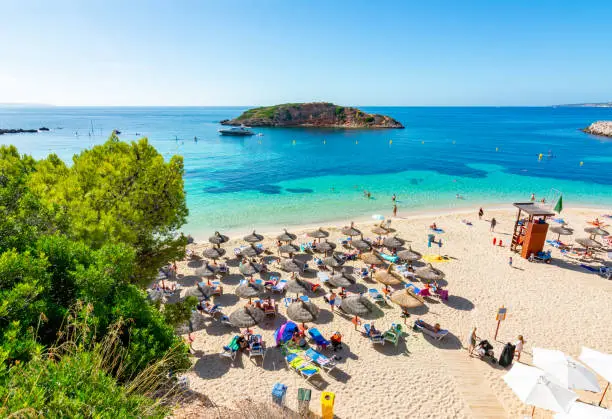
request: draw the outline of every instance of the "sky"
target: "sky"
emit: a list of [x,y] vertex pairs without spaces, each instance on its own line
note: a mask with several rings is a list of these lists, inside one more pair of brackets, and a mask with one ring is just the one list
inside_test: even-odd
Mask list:
[[87,105],[118,106],[192,106],[267,105],[286,102],[329,101],[344,105],[389,106],[533,106],[570,103],[612,101],[612,1],[525,0],[399,1],[329,0],[223,0],[119,0],[0,0],[0,103],[31,103],[77,106]]

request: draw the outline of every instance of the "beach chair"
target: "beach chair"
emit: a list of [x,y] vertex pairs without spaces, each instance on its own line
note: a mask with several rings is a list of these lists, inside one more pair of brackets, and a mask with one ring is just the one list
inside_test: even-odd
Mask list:
[[271,290],[274,294],[274,292],[283,293],[286,291],[287,282],[288,281],[283,279],[279,281],[278,282],[276,285],[272,286]]
[[325,339],[318,329],[314,328],[309,328],[308,333],[312,341],[314,342],[318,349],[326,349],[331,343],[329,340]]
[[221,313],[221,306],[218,304],[216,304],[209,307],[203,306],[203,312],[211,316],[215,316],[217,313]]
[[249,339],[249,353],[248,351],[249,358],[260,356],[263,358],[265,355],[265,349],[263,340],[261,335],[251,335]]
[[304,353],[303,357],[318,366],[322,369],[329,373],[336,368],[337,364],[333,360],[318,352],[311,348]]
[[264,304],[263,307],[264,314],[267,316],[275,317],[277,313],[277,307],[275,303],[271,303],[273,304]]
[[369,276],[369,272],[367,268],[362,268],[359,274],[362,279],[368,278]]
[[402,326],[399,324],[392,324],[390,328],[383,335],[384,340],[393,343],[396,347],[398,343],[402,333]]
[[384,345],[385,344],[385,340],[382,334],[378,331],[374,333],[371,332],[371,325],[369,324],[364,324],[364,328],[366,335],[370,340],[373,344],[380,344]]
[[326,284],[329,282],[330,278],[328,274],[324,272],[317,272],[317,277],[321,284]]
[[385,303],[385,296],[376,289],[374,288],[368,290],[368,294],[375,302],[380,303]]
[[282,407],[284,406],[285,396],[286,396],[287,386],[281,383],[275,383],[273,387],[271,395],[272,395],[272,401],[276,404]]
[[289,368],[299,373],[301,377],[308,381],[320,373],[320,369],[303,358],[297,354],[291,353],[285,357],[285,359]]
[[240,346],[238,342],[239,336],[237,335],[232,338],[232,339],[229,344],[223,347],[223,350],[220,355],[231,359],[234,360],[238,351],[240,350]]
[[437,340],[442,340],[447,334],[448,336],[449,330],[441,329],[437,332],[434,331],[432,326],[425,322],[419,319],[415,321],[414,325],[415,329],[420,331],[424,334],[426,334],[432,337]]

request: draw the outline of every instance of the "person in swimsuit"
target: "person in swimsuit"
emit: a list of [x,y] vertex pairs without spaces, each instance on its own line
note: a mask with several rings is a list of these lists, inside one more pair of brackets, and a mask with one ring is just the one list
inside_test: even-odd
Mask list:
[[476,346],[477,337],[476,332],[477,329],[478,328],[474,327],[469,338],[468,343],[468,348],[469,356],[471,356]]

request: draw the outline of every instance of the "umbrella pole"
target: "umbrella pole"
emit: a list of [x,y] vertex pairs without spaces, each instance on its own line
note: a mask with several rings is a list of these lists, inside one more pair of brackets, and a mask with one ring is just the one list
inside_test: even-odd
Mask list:
[[535,410],[535,404],[532,409],[531,417],[533,418]]
[[602,406],[601,405],[604,399],[606,393],[610,385],[610,382],[608,382],[605,389],[604,390],[600,400],[598,404],[598,406]]

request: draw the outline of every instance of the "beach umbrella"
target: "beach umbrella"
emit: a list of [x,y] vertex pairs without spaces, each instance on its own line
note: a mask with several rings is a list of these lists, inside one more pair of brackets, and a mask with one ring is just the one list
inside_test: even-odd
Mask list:
[[383,261],[379,256],[372,252],[373,253],[366,253],[362,254],[359,256],[361,260],[365,263],[369,265],[379,265],[383,263]]
[[416,276],[424,280],[429,281],[437,281],[442,279],[446,276],[443,272],[435,268],[429,263],[427,266],[416,269]]
[[326,253],[330,251],[332,251],[336,248],[336,244],[331,242],[330,242],[326,239],[325,241],[321,242],[318,243],[315,247],[316,250],[320,252]]
[[400,284],[402,281],[392,274],[391,270],[393,265],[392,264],[385,270],[381,270],[377,271],[374,275],[374,279],[378,282],[386,286]]
[[579,357],[579,359],[607,381],[608,383],[599,402],[599,406],[603,400],[612,380],[612,355],[600,352],[586,347],[582,347],[582,351]]
[[514,392],[523,403],[533,406],[532,415],[536,407],[541,408],[559,413],[567,412],[574,401],[578,398],[577,394],[563,387],[551,380],[551,377],[541,370],[535,367],[529,366],[519,363],[515,363],[507,374],[503,378],[506,383]]
[[218,259],[222,257],[226,252],[225,249],[223,249],[219,247],[214,247],[212,248],[208,248],[203,250],[203,256],[210,259]]
[[589,248],[598,248],[602,247],[602,244],[590,238],[579,238],[575,240],[578,244],[579,244],[585,247],[586,250],[588,251]]
[[334,287],[345,288],[347,288],[354,284],[356,281],[346,273],[338,273],[340,274],[332,275],[329,280],[328,283]]
[[362,317],[366,316],[376,310],[375,305],[367,298],[361,295],[357,296],[352,296],[343,298],[340,304],[341,309],[350,314]]
[[583,230],[587,233],[590,234],[592,238],[595,236],[608,236],[609,232],[599,227],[588,227]]
[[594,392],[599,392],[601,391],[595,374],[571,357],[558,350],[552,350],[533,347],[533,364],[540,368],[558,381],[558,383],[571,390],[576,389],[586,390]]
[[307,233],[307,236],[318,239],[325,238],[329,236],[329,233],[321,228],[318,229]]
[[291,259],[286,259],[281,262],[281,268],[286,271],[289,272],[300,272],[301,270],[300,266],[293,260]]
[[202,277],[213,277],[215,274],[215,272],[211,266],[210,267],[208,263],[206,263],[201,267],[196,269],[195,271],[195,275]]
[[247,282],[238,286],[235,290],[235,294],[239,297],[245,299],[249,299],[249,300],[253,298],[258,297],[264,292],[264,286],[256,283],[251,282]]
[[355,228],[354,229],[354,224],[352,221],[349,227],[343,227],[341,230],[342,234],[352,237],[361,235],[361,231]]
[[331,256],[324,259],[324,264],[329,267],[330,267],[334,270],[336,268],[338,268],[344,265],[344,260],[343,260],[338,257],[334,255]]
[[239,253],[241,257],[254,257],[258,255],[263,252],[263,249],[257,247],[252,244],[249,246],[247,246],[241,249],[240,248],[240,253]]
[[372,233],[379,235],[384,235],[389,234],[389,231],[383,227],[381,226],[377,226],[371,229]]
[[216,231],[213,236],[209,237],[209,242],[218,246],[228,241],[229,241],[229,237],[222,234],[217,231]]
[[288,293],[303,294],[309,292],[311,289],[310,285],[306,282],[302,280],[295,278],[297,279],[292,279],[287,281],[286,289]]
[[385,217],[383,215],[379,214],[373,214],[372,217],[372,219],[379,221],[381,221],[385,220]]
[[291,303],[287,309],[287,316],[292,320],[296,322],[302,323],[311,322],[316,320],[319,314],[319,309],[314,303],[310,302],[305,302],[301,300]]
[[392,301],[402,307],[407,308],[414,308],[419,307],[424,305],[425,303],[424,299],[420,296],[415,294],[412,290],[408,289],[402,289],[396,291],[392,293],[390,297]]
[[361,251],[367,251],[371,249],[371,244],[368,242],[362,239],[357,239],[359,240],[353,240],[351,243],[352,247],[353,247]]
[[263,321],[265,317],[265,313],[260,309],[255,307],[247,306],[239,309],[230,314],[229,319],[230,322],[233,326],[241,328],[243,327],[248,328],[254,326]]
[[589,404],[576,401],[570,407],[568,413],[558,413],[554,415],[554,419],[612,419],[612,410],[606,409],[596,406]]
[[422,258],[421,254],[417,252],[412,250],[410,246],[409,249],[403,250],[398,252],[397,255],[399,259],[405,261],[409,262],[413,262],[418,260]]
[[250,243],[254,243],[262,241],[265,238],[261,235],[256,233],[255,230],[252,233],[244,237],[243,240]]
[[557,240],[559,240],[561,235],[571,235],[575,232],[571,228],[564,226],[555,226],[550,228],[550,231],[556,234],[558,234],[558,236]]
[[294,234],[290,233],[289,234],[285,228],[283,233],[278,236],[277,235],[277,240],[278,240],[282,242],[290,242],[296,239],[298,237]]
[[278,249],[279,252],[282,253],[286,253],[291,254],[296,253],[300,251],[299,247],[290,243],[286,243],[288,244],[281,245]]
[[260,266],[256,264],[249,262],[245,263],[241,263],[239,266],[239,270],[242,274],[247,276],[251,276],[259,272],[260,270]]
[[383,244],[386,248],[392,249],[397,248],[403,246],[405,242],[404,240],[397,237],[398,236],[395,236],[384,239]]

